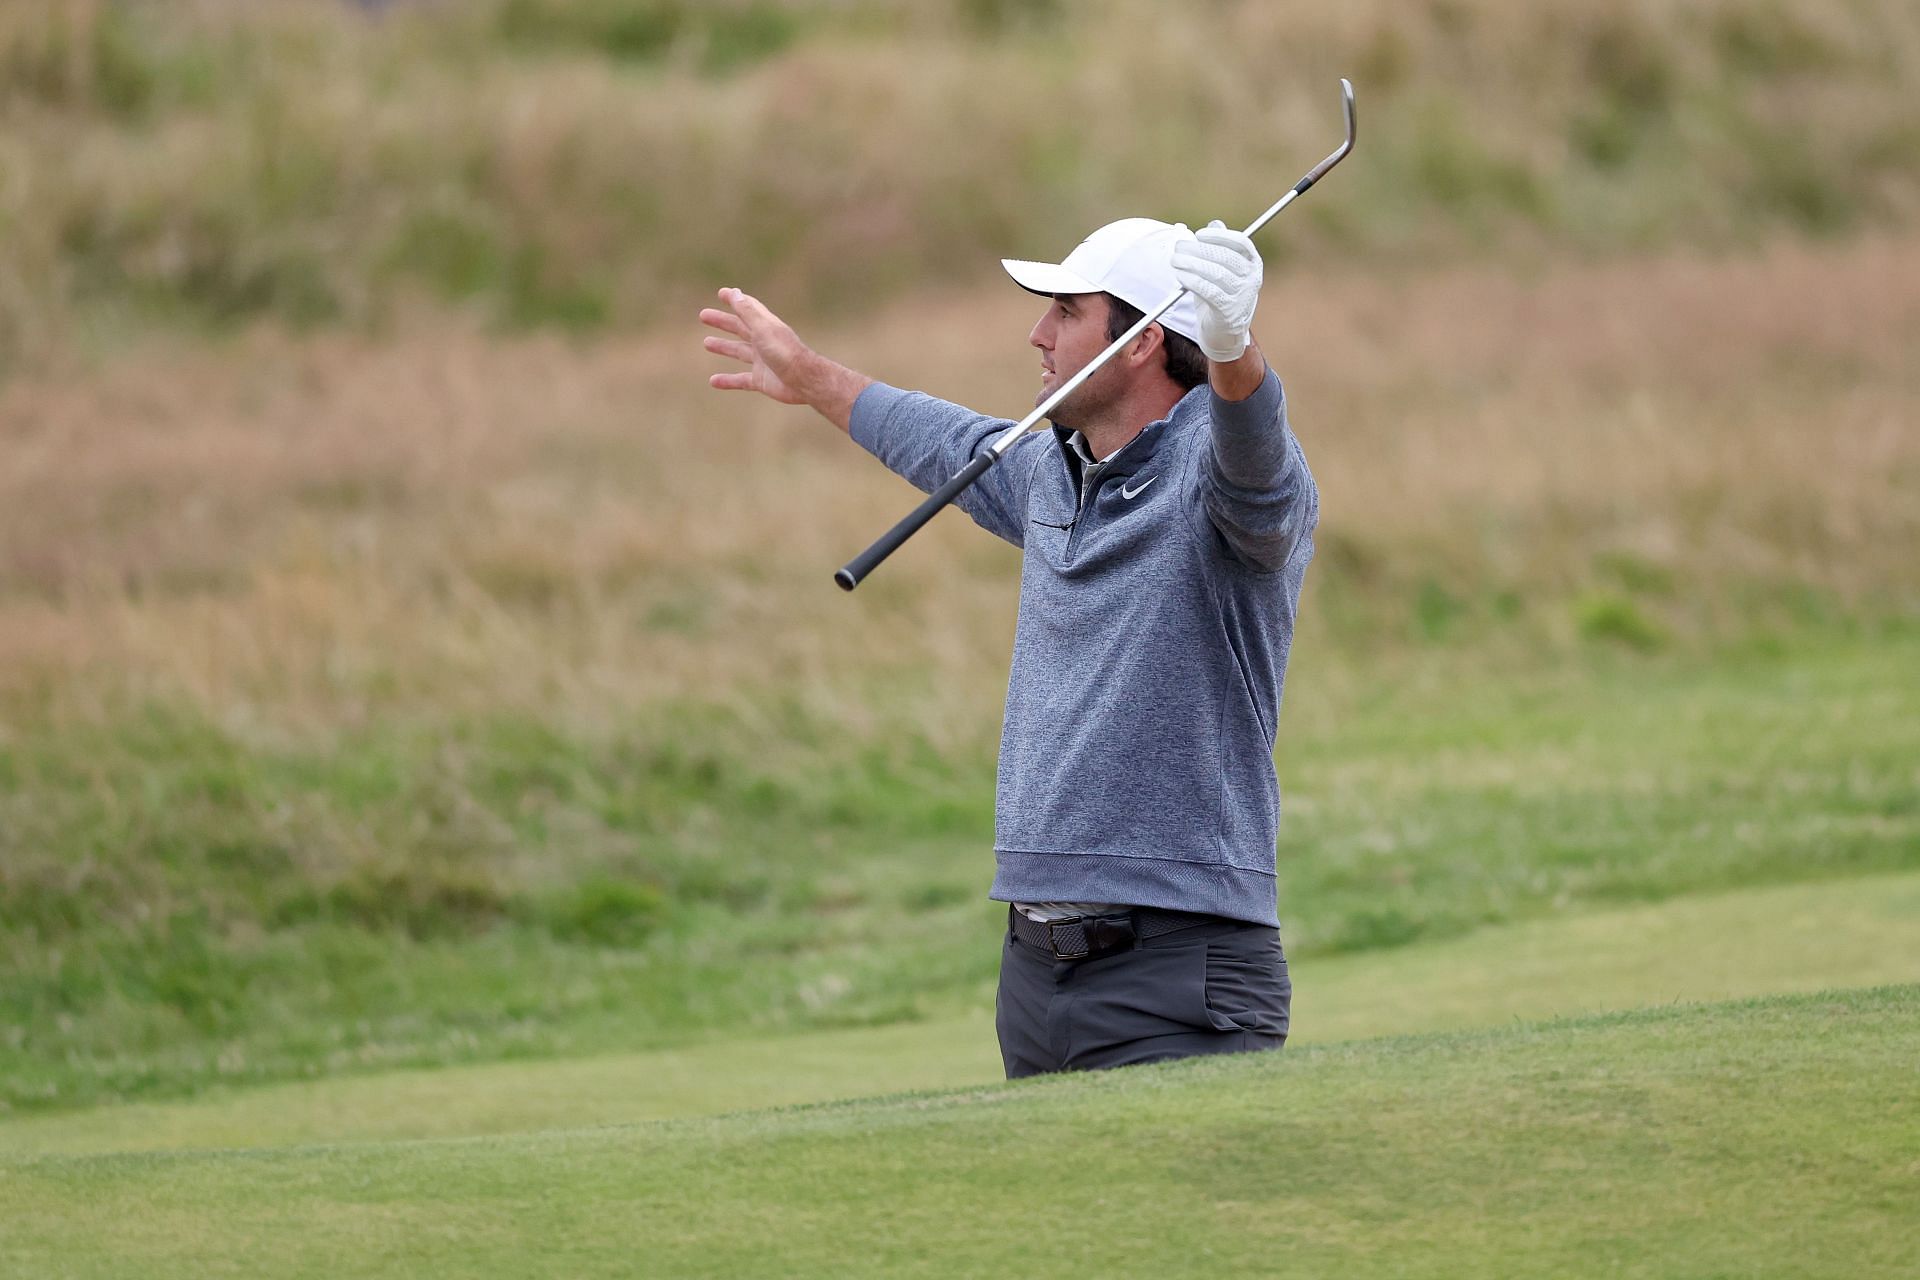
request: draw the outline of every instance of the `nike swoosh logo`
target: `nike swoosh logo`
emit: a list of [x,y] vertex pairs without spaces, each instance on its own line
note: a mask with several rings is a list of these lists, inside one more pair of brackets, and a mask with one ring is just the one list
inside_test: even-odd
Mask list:
[[1153,483],[1157,475],[1146,479],[1136,487],[1130,488],[1123,483],[1121,493],[1124,499],[1131,500]]

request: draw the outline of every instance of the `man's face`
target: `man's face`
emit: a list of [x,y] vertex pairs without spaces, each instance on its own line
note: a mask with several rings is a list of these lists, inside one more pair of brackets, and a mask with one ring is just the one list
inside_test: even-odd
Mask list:
[[[1104,294],[1058,294],[1028,336],[1041,355],[1042,381],[1034,402],[1036,406],[1107,347],[1108,300]],[[1083,426],[1117,399],[1125,376],[1117,359],[1100,369],[1051,414],[1054,424],[1070,428]]]

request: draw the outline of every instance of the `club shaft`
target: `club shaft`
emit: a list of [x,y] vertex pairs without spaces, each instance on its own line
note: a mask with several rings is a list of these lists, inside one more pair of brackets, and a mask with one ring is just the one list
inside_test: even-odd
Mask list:
[[1177,303],[1188,291],[1180,289],[1171,293],[1112,342],[1087,364],[1038,404],[1026,417],[1003,432],[987,445],[985,451],[996,459],[1019,438],[1052,413],[1054,409],[1076,390],[1110,359],[1129,344]]
[[[1181,300],[1188,290],[1176,289],[1043,400],[1030,413],[986,444],[970,462],[874,543],[835,573],[835,581],[843,590],[851,591],[879,564],[945,507],[981,477],[1014,443],[1051,414],[1054,409],[1117,354]],[[1350,152],[1357,133],[1352,85],[1344,77],[1341,82],[1347,134],[1340,145],[1243,230],[1250,238]]]
[[983,474],[998,457],[988,449],[981,452],[965,467],[866,549],[835,574],[835,582],[845,590],[850,591],[875,567],[936,515],[942,509]]

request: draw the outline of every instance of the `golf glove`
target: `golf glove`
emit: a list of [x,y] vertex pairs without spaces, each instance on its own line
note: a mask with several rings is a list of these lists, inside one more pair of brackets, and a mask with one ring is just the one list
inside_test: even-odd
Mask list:
[[1198,302],[1199,346],[1210,361],[1225,362],[1240,358],[1249,344],[1249,332],[1263,278],[1262,261],[1249,236],[1215,221],[1175,245],[1171,262],[1178,283],[1192,293]]

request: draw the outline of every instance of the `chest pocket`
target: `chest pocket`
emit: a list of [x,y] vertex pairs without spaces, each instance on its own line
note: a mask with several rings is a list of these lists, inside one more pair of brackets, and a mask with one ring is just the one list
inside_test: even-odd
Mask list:
[[1043,467],[1041,474],[1035,476],[1029,495],[1028,512],[1031,524],[1062,528],[1071,524],[1076,516],[1078,504],[1075,482],[1063,466]]

